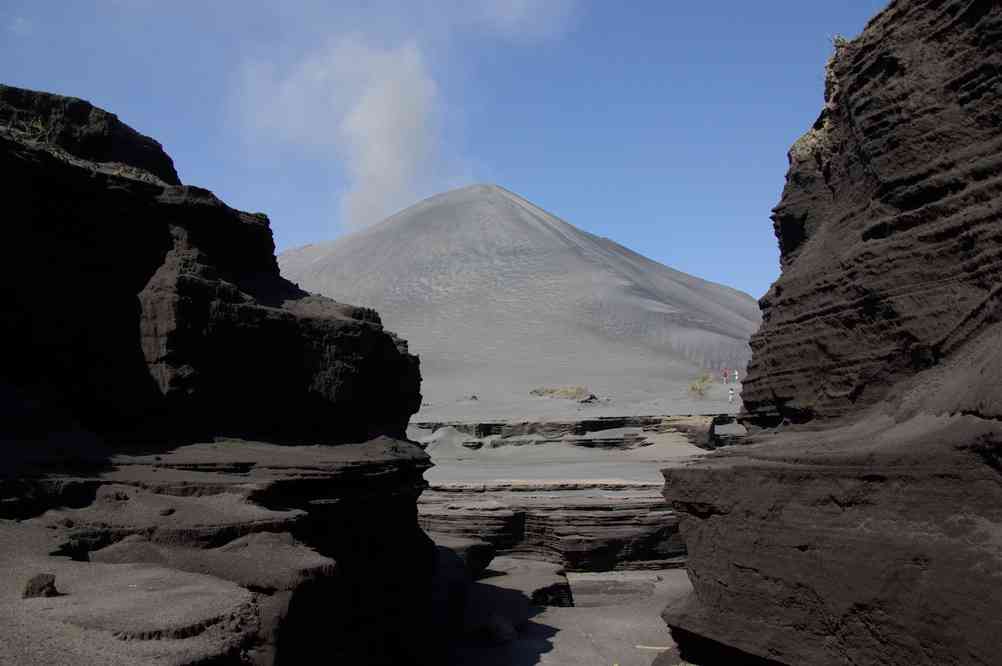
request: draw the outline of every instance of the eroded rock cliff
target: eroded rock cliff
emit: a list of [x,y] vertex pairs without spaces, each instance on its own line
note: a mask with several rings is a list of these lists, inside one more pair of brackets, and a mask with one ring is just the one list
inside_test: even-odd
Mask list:
[[0,268],[0,296],[7,312],[0,333],[4,362],[0,377],[21,395],[60,408],[91,430],[121,439],[230,435],[315,443],[362,441],[380,435],[403,437],[407,421],[420,404],[418,363],[402,341],[383,330],[376,312],[309,295],[279,276],[268,218],[231,209],[205,189],[179,185],[170,160],[156,142],[122,125],[116,118],[79,100],[0,86],[0,112],[18,120],[0,131],[0,166],[5,176],[9,220],[5,240],[11,252]]
[[[434,621],[436,602],[432,587],[439,555],[417,524],[416,504],[429,456],[403,439],[409,417],[420,405],[418,362],[401,340],[383,330],[377,313],[308,294],[279,277],[268,219],[231,209],[205,189],[182,185],[160,145],[81,100],[0,86],[0,168],[5,178],[6,256],[0,267],[0,443],[0,641],[3,663],[228,664],[310,663],[322,652],[328,660],[356,664],[440,663],[443,646]],[[40,573],[54,574],[59,597],[21,599],[24,584]]]
[[[992,324],[999,308],[999,216],[1002,209],[1002,146],[999,68],[1001,61],[999,5],[991,1],[909,1],[895,2],[871,21],[864,33],[851,42],[839,41],[827,69],[824,108],[814,126],[790,149],[787,183],[772,219],[781,250],[782,276],[761,301],[764,323],[751,340],[754,356],[743,385],[742,399],[750,420],[763,425],[840,416],[901,395],[890,388],[954,355]],[[982,412],[990,418],[1002,414],[994,373],[966,373],[964,395],[951,395],[943,406]]]
[[157,141],[136,131],[119,120],[116,115],[95,107],[85,100],[0,85],[0,125],[34,141],[59,147],[75,157],[95,163],[105,163],[114,168],[130,167],[148,173],[169,185],[182,184],[171,159]]
[[1002,306],[999,298],[1002,269],[1002,4],[988,0],[901,0],[890,3],[852,42],[839,40],[828,68],[824,110],[812,129],[792,147],[786,189],[773,217],[782,255],[782,275],[762,301],[764,324],[752,340],[753,357],[743,391],[747,423],[766,427],[738,450],[726,449],[692,465],[665,470],[665,496],[680,514],[694,594],[663,613],[686,659],[699,663],[854,664],[994,664],[999,658],[995,637],[1002,629],[1002,386]]

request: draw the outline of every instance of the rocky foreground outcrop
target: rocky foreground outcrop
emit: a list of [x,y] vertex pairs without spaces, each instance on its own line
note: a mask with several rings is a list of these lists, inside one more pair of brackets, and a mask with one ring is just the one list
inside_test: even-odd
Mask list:
[[429,531],[479,539],[492,544],[499,554],[521,556],[558,564],[570,571],[604,571],[628,569],[663,569],[683,566],[686,552],[677,529],[677,516],[662,496],[663,484],[655,472],[666,460],[701,454],[702,450],[741,438],[724,430],[740,431],[730,415],[604,417],[564,421],[414,423],[407,433],[428,450],[436,466],[419,501],[419,523]]
[[684,563],[686,550],[678,533],[678,517],[661,495],[661,483],[651,482],[602,481],[520,481],[475,483],[449,482],[432,482],[419,501],[419,524],[426,530],[486,541],[494,546],[497,552],[558,564],[570,571],[603,571],[629,569],[660,569],[678,567]]
[[119,169],[128,168],[137,176],[144,172],[169,185],[182,185],[172,160],[157,141],[136,131],[119,120],[117,116],[80,99],[0,85],[0,123],[4,128],[32,141],[58,147],[74,157],[92,162],[109,164]]
[[7,188],[5,242],[11,252],[0,268],[0,296],[7,312],[0,327],[0,346],[4,350],[1,380],[22,404],[3,424],[30,421],[33,402],[63,412],[89,430],[120,439],[223,435],[321,443],[361,441],[383,434],[402,438],[409,417],[420,405],[418,364],[403,342],[383,330],[376,312],[307,294],[279,276],[268,218],[231,209],[205,189],[179,184],[170,159],[154,141],[122,125],[115,117],[78,100],[0,86],[0,118],[13,119],[0,129],[0,164]]
[[[188,445],[154,455],[113,454],[102,472],[73,476],[68,472],[26,481],[50,492],[50,510],[18,522],[1,520],[0,574],[0,663],[63,663],[61,655],[72,654],[74,663],[221,663],[244,664],[311,663],[317,653],[359,664],[435,663],[443,646],[430,590],[437,561],[433,544],[415,525],[415,500],[424,485],[420,475],[430,464],[418,447],[385,437],[364,443],[335,446],[289,446],[232,440]],[[59,594],[54,599],[21,600],[13,592],[37,570],[54,573]],[[70,485],[77,491],[55,496]]]
[[692,465],[665,470],[665,496],[681,514],[693,595],[663,613],[686,659],[699,663],[865,664],[998,664],[997,636],[1002,632],[1002,367],[1002,232],[1002,4],[988,0],[897,0],[872,20],[858,39],[838,42],[827,72],[824,110],[812,129],[792,147],[786,189],[773,217],[782,255],[783,274],[762,301],[764,325],[752,339],[753,357],[743,388],[746,423],[769,428],[751,437],[751,446],[716,453]]
[[581,447],[623,450],[652,444],[647,434],[678,433],[695,446],[710,450],[733,443],[741,438],[734,430],[720,427],[735,424],[735,416],[728,414],[696,414],[661,416],[602,416],[575,420],[541,421],[417,422],[412,425],[414,435],[420,437],[422,431],[433,433],[439,430],[448,428],[467,436],[462,443],[464,447],[475,450],[485,447],[491,448],[562,443]]
[[[403,439],[409,417],[420,405],[418,362],[403,342],[383,329],[375,312],[307,294],[279,276],[267,217],[231,209],[205,189],[182,185],[161,145],[82,100],[0,86],[0,166],[5,182],[5,259],[0,265],[0,443],[0,663],[230,664],[310,663],[321,653],[331,662],[359,664],[441,663],[448,609],[462,604],[463,584],[432,593],[446,555],[417,527],[416,506],[429,456]],[[54,575],[54,595],[24,595],[29,581],[48,580]]]

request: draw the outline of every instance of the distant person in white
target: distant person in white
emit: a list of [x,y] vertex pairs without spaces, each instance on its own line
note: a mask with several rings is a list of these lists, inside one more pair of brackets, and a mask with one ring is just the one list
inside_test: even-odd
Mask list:
[[735,384],[737,384],[739,380],[739,372],[736,368],[733,372],[733,379]]
[[729,390],[728,397],[729,403],[733,403],[735,394],[734,388],[730,388]]

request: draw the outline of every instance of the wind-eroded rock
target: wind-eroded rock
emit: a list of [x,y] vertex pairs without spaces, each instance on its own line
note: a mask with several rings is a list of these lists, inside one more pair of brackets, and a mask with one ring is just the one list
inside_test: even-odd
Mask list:
[[157,141],[136,131],[120,121],[116,115],[95,107],[85,100],[0,85],[0,124],[34,140],[55,146],[80,159],[98,163],[107,163],[113,168],[132,167],[136,176],[141,170],[170,185],[182,185],[172,161]]
[[[445,648],[432,611],[436,548],[417,526],[416,506],[429,456],[401,438],[420,401],[418,364],[403,342],[383,329],[375,312],[307,294],[279,276],[267,217],[231,209],[206,190],[182,185],[160,145],[81,100],[0,86],[0,167],[5,179],[7,258],[0,265],[0,439],[4,454],[0,483],[0,661],[22,664],[260,664],[313,662],[320,653],[329,661],[369,665],[438,664]],[[60,580],[56,597],[21,599],[25,581],[43,570]]]
[[[0,631],[6,645],[28,663],[45,658],[34,646],[44,634],[71,653],[88,655],[108,638],[127,638],[140,644],[115,647],[113,654],[144,664],[155,654],[181,655],[198,647],[198,653],[239,663],[302,663],[317,651],[360,664],[393,664],[404,658],[420,663],[435,663],[436,628],[428,625],[434,549],[416,525],[415,499],[424,485],[421,476],[430,463],[419,447],[382,437],[364,444],[301,447],[237,441],[190,445],[156,455],[117,455],[105,471],[88,479],[95,485],[91,500],[78,508],[60,507],[6,528],[0,559],[12,576],[37,561],[47,561],[60,577],[64,600],[42,612],[0,600],[0,613],[16,617],[18,630]],[[116,583],[112,568],[165,581],[162,588]],[[83,647],[70,638],[73,627],[92,629],[98,634]],[[159,589],[176,608],[161,614],[150,589]],[[198,615],[203,604],[225,615],[230,628],[218,626],[218,617]],[[74,561],[43,559],[47,550],[95,568],[86,572]],[[178,571],[202,576],[202,591],[196,593],[197,578],[176,575]],[[47,547],[24,548],[42,537]],[[158,642],[167,639],[193,639],[190,643]],[[35,612],[35,626],[26,621]]]
[[[1,383],[14,387],[16,407],[4,399],[4,433],[19,437],[52,431],[51,419],[32,417],[32,405],[39,402],[102,434],[127,439],[223,435],[314,443],[361,441],[383,434],[402,437],[409,417],[420,406],[418,360],[407,352],[406,344],[383,330],[376,312],[309,295],[279,276],[268,218],[231,209],[205,189],[183,185],[143,156],[155,153],[171,164],[156,143],[81,100],[6,87],[0,89],[0,114],[33,115],[31,122],[0,127],[0,167],[5,175],[7,216],[5,243],[14,250],[0,268],[0,296],[8,314],[0,325]],[[94,134],[110,147],[104,151],[88,148]]]
[[[960,354],[994,324],[1000,305],[1000,216],[1002,212],[1002,93],[1000,89],[1000,7],[990,0],[900,0],[872,20],[860,38],[838,45],[827,69],[824,109],[812,128],[791,147],[786,187],[772,217],[782,256],[783,274],[762,300],[763,325],[752,338],[753,357],[741,393],[748,420],[763,425],[842,416],[902,395],[898,383]],[[1002,417],[996,372],[964,369],[942,406]]]
[[676,516],[660,494],[660,483],[609,481],[515,482],[496,483],[432,483],[419,502],[419,522],[426,530],[485,540],[500,552],[552,562],[576,571],[603,571],[617,569],[667,568],[681,565],[685,558],[685,548],[678,533]]
[[701,448],[712,449],[736,442],[741,435],[719,433],[718,427],[734,424],[735,417],[728,414],[695,414],[664,416],[604,416],[574,420],[546,421],[421,422],[411,424],[412,436],[421,440],[423,434],[449,428],[469,436],[463,445],[470,448],[535,445],[554,443],[564,443],[591,448],[624,449],[649,445],[648,434],[679,433],[693,445]]
[[997,664],[1002,619],[1002,388],[1002,308],[999,297],[1002,280],[1002,131],[1002,4],[988,0],[897,0],[871,21],[858,39],[838,43],[828,70],[825,108],[814,127],[792,147],[786,188],[773,218],[782,253],[783,274],[762,301],[764,324],[752,340],[753,358],[742,390],[747,423],[783,428],[753,436],[748,447],[716,453],[701,461],[665,471],[665,496],[680,514],[694,593],[663,613],[685,658],[696,663],[829,664]]
[[716,433],[716,422],[734,419],[727,415],[605,417],[562,421],[416,423],[409,430],[409,435],[429,452],[436,467],[429,472],[429,486],[419,501],[419,523],[427,530],[488,541],[501,553],[554,562],[574,572],[681,567],[686,554],[677,529],[677,517],[660,493],[663,485],[656,471],[665,461],[703,453],[701,449],[723,441]]

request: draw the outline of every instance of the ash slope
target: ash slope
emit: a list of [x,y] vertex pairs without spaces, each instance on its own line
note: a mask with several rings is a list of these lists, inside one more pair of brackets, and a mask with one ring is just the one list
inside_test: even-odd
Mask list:
[[744,366],[750,355],[748,340],[761,321],[757,303],[747,294],[676,271],[607,240],[577,229],[509,191],[493,185],[476,185],[433,196],[370,228],[335,241],[289,250],[278,257],[282,274],[308,290],[379,309],[388,328],[405,335],[421,359],[425,398],[431,403],[422,414],[445,416],[461,397],[476,394],[480,400],[463,408],[499,417],[530,416],[541,410],[572,409],[546,399],[529,400],[528,390],[539,386],[582,385],[613,400],[614,410],[699,411],[706,406],[678,404],[687,400],[685,387],[701,367]]

